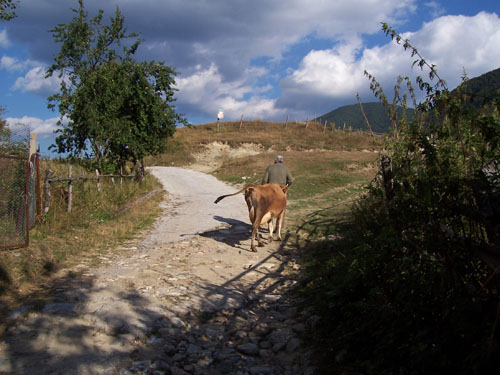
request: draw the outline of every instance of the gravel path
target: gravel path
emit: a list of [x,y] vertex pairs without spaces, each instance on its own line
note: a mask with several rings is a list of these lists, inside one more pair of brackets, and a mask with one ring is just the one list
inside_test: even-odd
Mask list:
[[83,263],[69,270],[61,271],[53,283],[46,286],[51,296],[43,305],[25,306],[11,313],[5,340],[0,343],[0,374],[59,374],[63,375],[109,374],[120,375],[143,374],[168,375],[209,374],[314,374],[300,337],[316,321],[315,317],[298,314],[287,292],[295,284],[288,271],[299,268],[293,261],[292,250],[275,241],[255,253],[250,252],[250,228],[246,206],[241,196],[230,197],[216,205],[212,203],[217,196],[237,191],[209,175],[179,168],[155,167],[150,170],[161,181],[168,193],[163,204],[164,214],[147,234],[101,259],[102,265],[94,269]]

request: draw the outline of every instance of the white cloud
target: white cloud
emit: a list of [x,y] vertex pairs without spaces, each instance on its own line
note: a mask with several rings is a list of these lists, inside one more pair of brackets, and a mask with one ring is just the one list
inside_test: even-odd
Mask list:
[[[390,41],[386,45],[363,49],[359,55],[359,43],[354,41],[332,49],[319,51],[311,51],[304,57],[298,69],[281,81],[283,93],[277,104],[283,107],[289,107],[296,103],[302,103],[302,107],[314,109],[328,102],[348,104],[354,103],[356,92],[361,92],[368,96],[369,81],[364,75],[365,70],[372,74],[383,87],[387,95],[391,95],[398,75],[413,77],[420,75],[427,80],[428,70],[422,71],[416,67],[412,69],[411,64],[416,57],[412,58],[409,50],[405,51],[402,46]],[[459,84],[463,68],[471,78],[500,67],[500,20],[497,15],[482,12],[473,17],[459,16],[444,16],[425,24],[416,32],[403,34],[428,62],[435,64],[439,75],[448,83],[450,90]]]
[[6,29],[0,31],[0,47],[4,48],[8,48],[9,44],[9,42]]
[[53,76],[45,79],[45,70],[42,66],[38,66],[28,71],[24,77],[17,78],[15,83],[13,87],[14,90],[19,90],[23,92],[27,92],[44,95],[54,93],[59,89],[59,85],[60,81],[57,77]]
[[4,55],[0,59],[0,68],[6,70],[10,72],[19,72],[35,66],[40,65],[41,64],[31,60],[29,60],[21,61],[17,58]]
[[223,108],[226,119],[234,119],[239,118],[243,113],[246,119],[267,118],[274,117],[282,112],[274,107],[275,100],[262,97],[256,94],[263,94],[271,87],[256,87],[252,84],[254,80],[265,73],[265,70],[257,68],[247,70],[245,78],[240,80],[228,82],[224,82],[221,75],[216,66],[213,64],[207,69],[201,69],[201,67],[193,74],[185,78],[176,78],[177,86],[180,90],[177,96],[179,101],[186,107],[192,108],[193,111],[197,111],[202,115],[211,115],[215,118],[219,108]]
[[439,3],[435,1],[430,1],[423,4],[423,5],[429,9],[432,17],[435,18],[440,16],[444,14],[445,13],[445,9]]
[[27,131],[38,134],[42,138],[48,138],[53,137],[54,131],[58,129],[57,120],[58,122],[59,118],[52,118],[44,120],[36,117],[24,116],[20,118],[14,118],[10,117],[5,119],[10,129],[15,133],[26,133]]

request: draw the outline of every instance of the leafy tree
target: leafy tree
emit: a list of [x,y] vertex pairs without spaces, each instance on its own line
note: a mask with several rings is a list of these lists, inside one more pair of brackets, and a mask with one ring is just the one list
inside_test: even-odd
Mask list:
[[56,140],[56,145],[59,152],[68,152],[73,156],[84,155],[95,158],[100,171],[107,165],[118,167],[129,161],[142,163],[145,156],[165,151],[165,138],[173,135],[177,123],[186,121],[175,110],[173,105],[174,97],[175,71],[161,62],[137,62],[133,57],[141,40],[127,41],[138,36],[133,33],[128,34],[124,24],[124,19],[117,7],[109,25],[103,25],[103,11],[99,10],[98,15],[90,19],[84,8],[83,0],[79,0],[79,9],[72,9],[76,15],[69,24],[60,24],[51,31],[56,42],[61,43],[61,49],[53,65],[47,70],[47,76],[51,76],[57,71],[61,80],[61,92],[49,97],[49,108],[56,109],[56,104],[61,116],[59,123],[62,127]]
[[[28,141],[22,137],[13,137],[11,129],[10,130],[6,121],[2,119],[2,115],[5,111],[4,107],[0,106],[0,153],[5,154],[11,155],[26,156],[28,151]],[[27,139],[29,139],[29,130]]]
[[15,9],[17,8],[18,2],[14,0],[0,0],[0,20],[3,20],[8,21],[16,17]]

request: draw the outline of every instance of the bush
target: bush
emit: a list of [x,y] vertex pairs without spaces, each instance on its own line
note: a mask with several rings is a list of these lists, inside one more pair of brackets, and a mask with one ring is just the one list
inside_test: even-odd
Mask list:
[[[329,262],[322,261],[321,267],[310,267],[310,282],[306,290],[313,290],[319,295],[316,305],[323,320],[322,331],[317,333],[319,342],[330,350],[319,354],[325,367],[340,367],[356,373],[391,374],[429,374],[447,371],[470,374],[500,370],[498,319],[500,279],[497,274],[500,258],[491,255],[491,250],[500,253],[498,226],[500,216],[500,170],[498,166],[500,134],[500,96],[493,97],[489,105],[478,109],[470,105],[470,97],[459,92],[449,92],[432,65],[427,64],[413,47],[385,24],[384,30],[418,57],[417,66],[430,68],[430,79],[438,77],[438,84],[431,86],[420,78],[416,81],[428,96],[417,108],[412,122],[397,118],[393,108],[397,103],[406,108],[406,95],[400,96],[400,84],[406,80],[411,95],[412,89],[407,78],[400,78],[389,113],[393,115],[393,136],[387,140],[387,155],[381,159],[381,172],[378,180],[354,206],[352,222],[344,230],[344,240],[320,244],[312,250],[314,254],[329,254]],[[388,105],[385,95],[374,78],[368,75],[372,80],[372,90]]]

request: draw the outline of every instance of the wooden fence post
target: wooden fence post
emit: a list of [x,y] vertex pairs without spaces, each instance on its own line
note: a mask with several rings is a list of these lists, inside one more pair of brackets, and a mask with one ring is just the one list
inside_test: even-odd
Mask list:
[[44,190],[44,201],[43,210],[44,214],[48,213],[50,205],[51,200],[50,183],[49,179],[50,179],[54,172],[50,169],[45,171]]
[[100,193],[101,189],[101,186],[100,181],[99,172],[96,168],[95,172],[97,179],[97,189]]
[[72,167],[70,164],[68,167],[68,180],[69,178],[68,185],[68,195],[67,208],[67,212],[70,213],[72,208],[72,185],[73,187],[72,180]]
[[239,129],[241,132],[241,129],[243,125],[243,121],[244,115],[242,114],[241,116]]
[[287,128],[289,116],[288,113],[286,118],[285,125],[285,130]]
[[306,120],[306,124],[305,128],[307,129],[309,124],[309,119],[308,116]]
[[323,132],[327,131],[326,130],[327,124],[327,120],[325,119],[324,127],[323,128]]

